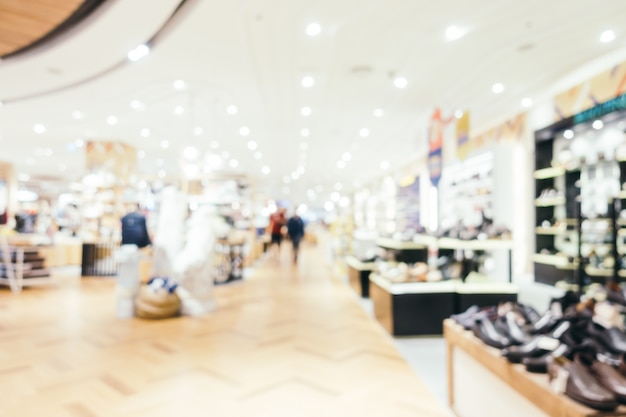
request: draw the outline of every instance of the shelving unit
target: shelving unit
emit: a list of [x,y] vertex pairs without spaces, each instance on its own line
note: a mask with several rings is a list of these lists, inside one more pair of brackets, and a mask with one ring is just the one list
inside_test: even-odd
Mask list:
[[31,246],[11,246],[4,239],[0,244],[0,284],[9,286],[13,292],[19,293],[23,288],[27,286],[46,285],[51,283],[50,271],[45,266],[45,259],[40,256],[38,247]]

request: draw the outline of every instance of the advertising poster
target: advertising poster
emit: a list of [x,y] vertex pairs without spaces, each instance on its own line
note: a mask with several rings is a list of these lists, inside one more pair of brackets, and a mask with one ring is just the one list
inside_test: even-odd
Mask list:
[[462,116],[462,117],[457,120],[456,129],[456,141],[457,157],[460,161],[464,161],[468,156],[471,150],[471,147],[469,137],[469,117],[470,119],[469,111],[465,111]]

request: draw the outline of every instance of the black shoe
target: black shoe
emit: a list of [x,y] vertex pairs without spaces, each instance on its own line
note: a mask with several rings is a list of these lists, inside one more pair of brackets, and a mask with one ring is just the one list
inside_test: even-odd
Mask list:
[[571,328],[571,323],[568,321],[562,321],[549,335],[543,336],[537,336],[531,341],[521,346],[512,346],[507,349],[503,349],[502,354],[512,363],[520,363],[525,358],[534,358],[546,355],[550,353],[560,345],[565,344],[563,340],[566,334]]
[[480,318],[472,329],[475,336],[482,340],[486,345],[501,349],[512,345],[512,341],[496,329],[493,322],[486,318]]
[[623,354],[626,353],[626,335],[616,327],[607,328],[593,321],[588,322],[587,331],[589,336],[593,337],[606,347],[610,352]]

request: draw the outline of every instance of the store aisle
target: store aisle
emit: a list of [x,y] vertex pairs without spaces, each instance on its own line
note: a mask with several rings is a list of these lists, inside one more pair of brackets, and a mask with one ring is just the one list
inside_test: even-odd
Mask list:
[[96,417],[225,416],[418,416],[423,417],[448,415],[396,351],[390,338],[360,307],[346,285],[331,277],[319,247],[304,247],[298,267],[293,265],[285,247],[280,262],[262,260],[248,281],[216,288],[218,309],[208,317],[171,319],[166,321],[120,320],[114,318],[114,281],[109,279],[68,280],[55,288],[29,289],[17,296],[0,289],[0,416]]

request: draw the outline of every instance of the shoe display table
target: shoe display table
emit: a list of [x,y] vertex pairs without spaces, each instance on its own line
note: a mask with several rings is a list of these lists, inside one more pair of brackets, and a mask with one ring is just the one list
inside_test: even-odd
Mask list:
[[391,334],[395,336],[420,335],[433,335],[442,333],[442,321],[455,312],[456,281],[428,282],[393,283],[372,272],[370,276],[370,296],[373,302],[375,317],[384,328]]
[[348,256],[345,260],[348,267],[348,273],[349,283],[356,293],[365,298],[369,298],[370,290],[369,275],[375,268],[375,263],[371,262],[363,262],[352,256]]
[[384,249],[397,251],[396,261],[409,263],[422,262],[428,262],[428,250],[430,246],[436,244],[436,238],[427,236],[419,236],[411,241],[402,241],[389,238],[381,238],[376,240],[376,245]]
[[444,334],[447,344],[447,360],[449,405],[459,417],[498,417],[502,416],[513,417],[579,417],[602,416],[626,416],[626,406],[621,406],[614,412],[604,413],[587,407],[563,395],[555,393],[551,388],[547,374],[535,374],[527,372],[522,364],[510,364],[506,358],[502,357],[499,350],[485,345],[469,331],[465,330],[451,319],[446,319],[443,324]]

